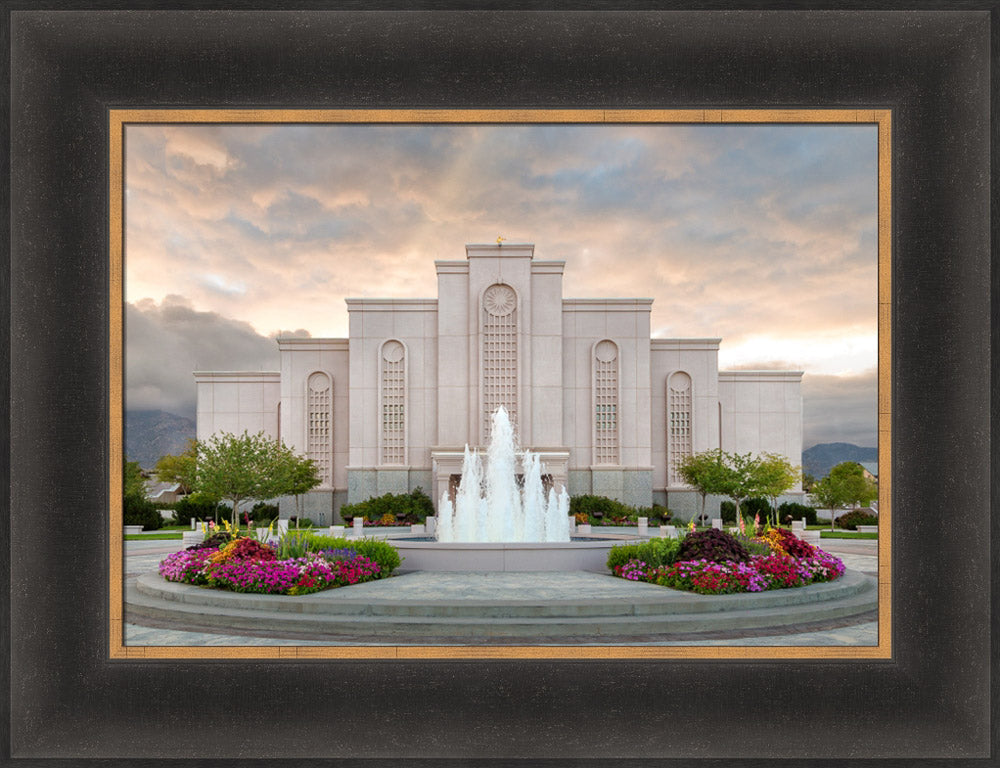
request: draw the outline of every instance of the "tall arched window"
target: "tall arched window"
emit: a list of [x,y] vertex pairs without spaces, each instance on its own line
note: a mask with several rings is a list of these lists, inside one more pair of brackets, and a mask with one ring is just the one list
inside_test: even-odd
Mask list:
[[406,363],[405,348],[399,340],[389,340],[382,345],[380,360],[381,438],[380,458],[382,464],[395,465],[406,464]]
[[501,405],[505,407],[516,430],[518,421],[518,381],[517,296],[512,287],[502,284],[494,284],[486,290],[483,297],[483,351],[482,355],[484,442],[490,439],[492,413]]
[[692,379],[686,372],[678,371],[669,376],[667,387],[668,435],[668,454],[667,458],[668,476],[668,485],[673,486],[685,484],[677,471],[677,464],[682,458],[692,455]]
[[602,340],[594,346],[593,373],[594,433],[594,465],[616,465],[620,463],[619,452],[619,358],[617,345],[611,340]]
[[308,377],[307,384],[306,455],[316,463],[322,486],[328,487],[332,485],[332,380],[325,372],[315,372]]

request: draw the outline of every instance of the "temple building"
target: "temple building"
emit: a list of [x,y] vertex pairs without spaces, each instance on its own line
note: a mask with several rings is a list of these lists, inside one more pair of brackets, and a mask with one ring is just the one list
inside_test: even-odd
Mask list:
[[650,338],[651,298],[564,298],[564,261],[535,260],[533,244],[467,245],[465,260],[436,261],[437,299],[348,298],[349,338],[279,338],[279,372],[197,372],[197,439],[221,432],[264,432],[316,461],[323,484],[308,496],[305,514],[319,524],[331,524],[343,503],[421,487],[437,501],[460,477],[463,446],[483,447],[489,442],[490,416],[500,404],[510,412],[522,447],[541,453],[547,474],[572,495],[591,493],[611,497],[632,505],[665,504],[686,519],[696,507],[694,494],[675,473],[674,462],[685,455],[719,447],[727,451],[783,454],[795,465],[802,463],[802,371],[719,371],[719,338]]

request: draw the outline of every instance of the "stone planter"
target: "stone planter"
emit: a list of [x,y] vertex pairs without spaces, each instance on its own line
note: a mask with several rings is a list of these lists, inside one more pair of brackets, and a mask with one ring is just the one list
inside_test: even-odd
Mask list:
[[591,533],[591,524],[578,524],[576,527],[576,533],[587,534]]
[[425,532],[425,524],[410,524],[410,534],[419,534],[423,535]]
[[141,525],[124,525],[124,535],[133,535],[138,534],[142,532],[143,526]]
[[638,532],[640,536],[648,536],[648,517],[639,517],[637,520],[638,528]]
[[186,531],[182,532],[182,544],[185,548],[201,542],[204,540],[204,536],[200,530],[190,532]]
[[860,533],[878,533],[878,525],[858,525],[856,530]]
[[345,533],[345,525],[330,525],[329,528],[329,535],[333,537],[344,537]]

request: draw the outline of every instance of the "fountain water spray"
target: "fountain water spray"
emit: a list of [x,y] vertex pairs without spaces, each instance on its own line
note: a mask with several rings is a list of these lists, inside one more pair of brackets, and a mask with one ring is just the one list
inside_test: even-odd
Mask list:
[[[438,511],[437,538],[439,542],[566,542],[570,540],[568,516],[569,510],[569,496],[564,488],[558,495],[553,487],[546,496],[542,480],[542,464],[538,453],[516,451],[514,432],[507,412],[502,406],[492,415],[492,430],[485,470],[478,452],[465,448],[461,482],[453,505],[447,492],[442,496]],[[520,455],[524,484],[519,488],[516,479],[516,462]]]

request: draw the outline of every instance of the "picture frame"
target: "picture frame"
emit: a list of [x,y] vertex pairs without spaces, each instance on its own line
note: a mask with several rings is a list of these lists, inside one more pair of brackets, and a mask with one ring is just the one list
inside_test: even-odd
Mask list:
[[[995,605],[968,584],[991,584],[990,418],[989,287],[990,30],[996,7],[965,12],[761,11],[684,11],[668,7],[648,12],[293,11],[13,11],[7,16],[11,53],[11,125],[10,396],[10,560],[8,578],[10,728],[6,759],[107,758],[122,761],[168,756],[211,761],[226,758],[406,762],[457,757],[465,764],[555,759],[566,765],[617,758],[629,761],[852,758],[991,760],[991,653]],[[581,107],[597,106],[806,108],[832,104],[891,110],[893,117],[893,501],[893,656],[884,660],[309,660],[147,660],[108,658],[109,603],[95,584],[108,583],[108,482],[92,469],[108,461],[110,369],[108,283],[108,109],[162,107]],[[72,521],[39,529],[31,509],[72,510]],[[961,509],[977,537],[939,517],[945,507]],[[941,563],[931,582],[920,564]]]

